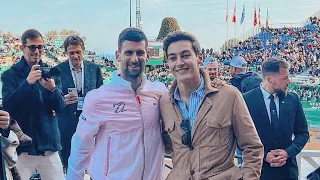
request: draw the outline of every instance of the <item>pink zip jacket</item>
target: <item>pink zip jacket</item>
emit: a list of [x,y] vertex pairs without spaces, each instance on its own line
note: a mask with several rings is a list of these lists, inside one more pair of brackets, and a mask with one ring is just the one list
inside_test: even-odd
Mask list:
[[162,93],[166,91],[165,84],[158,82],[150,82],[144,77],[141,85],[136,92],[131,87],[131,83],[123,79],[119,76],[119,72],[113,72],[111,83],[103,85],[98,89],[93,90],[88,93],[85,99],[83,111],[80,117],[76,132],[73,136],[71,144],[71,155],[69,159],[69,163],[66,180],[83,180],[85,168],[93,180],[162,180],[164,173],[164,166],[163,162],[164,154],[164,148],[161,136],[161,131],[159,109],[159,99]]

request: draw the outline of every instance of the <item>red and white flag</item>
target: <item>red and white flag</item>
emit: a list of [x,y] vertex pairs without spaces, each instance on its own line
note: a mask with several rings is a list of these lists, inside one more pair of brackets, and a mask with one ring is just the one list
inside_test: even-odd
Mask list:
[[257,20],[256,7],[254,7],[254,20],[253,23],[255,27],[257,24]]
[[259,10],[258,19],[259,27],[261,27],[261,19],[260,8],[259,6]]
[[233,16],[232,18],[232,22],[236,23],[236,5],[235,3]]

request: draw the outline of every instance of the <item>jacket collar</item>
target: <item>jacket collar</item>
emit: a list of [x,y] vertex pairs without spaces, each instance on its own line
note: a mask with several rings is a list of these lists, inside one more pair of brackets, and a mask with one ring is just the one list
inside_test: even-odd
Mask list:
[[[201,68],[199,69],[200,73],[204,79],[205,89],[205,95],[209,94],[210,93],[219,91],[219,89],[217,88],[212,87],[211,85],[211,81],[209,75],[204,69]],[[177,80],[175,79],[172,84],[169,90],[169,96],[171,101],[174,102],[174,97],[173,99],[174,92],[177,86]]]
[[[125,89],[130,90],[132,90],[131,84],[132,83],[126,80],[121,77],[120,76],[120,70],[118,70],[113,72],[112,71],[111,77],[111,81],[110,83],[121,86]],[[145,74],[143,74],[142,77],[142,82],[138,89],[144,88],[143,87],[147,82],[148,81]]]
[[[192,92],[193,93],[195,93],[202,97],[205,93],[203,90],[205,89],[204,79],[202,75],[201,76],[201,81],[200,85],[197,89]],[[178,87],[176,87],[173,94],[173,98],[176,100],[181,101],[181,96],[180,98]]]
[[[22,74],[22,75],[27,77],[30,71],[31,71],[31,67],[28,65],[24,56],[22,56],[19,62],[18,62],[13,65],[12,64],[12,68],[16,70]],[[41,59],[39,62],[39,65],[42,67],[46,67],[48,66],[44,63],[43,62]]]

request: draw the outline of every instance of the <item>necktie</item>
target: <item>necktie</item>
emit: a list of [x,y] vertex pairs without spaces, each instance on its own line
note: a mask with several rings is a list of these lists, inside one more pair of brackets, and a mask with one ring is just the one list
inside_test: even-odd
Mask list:
[[272,94],[269,96],[270,102],[270,112],[271,124],[275,124],[278,120],[277,110],[276,105],[274,100],[274,96]]
[[270,114],[272,130],[271,130],[273,138],[273,145],[274,147],[272,148],[276,149],[277,147],[277,142],[276,138],[277,136],[276,134],[277,124],[279,120],[278,118],[276,104],[275,106],[274,96],[272,95],[269,96],[270,102]]

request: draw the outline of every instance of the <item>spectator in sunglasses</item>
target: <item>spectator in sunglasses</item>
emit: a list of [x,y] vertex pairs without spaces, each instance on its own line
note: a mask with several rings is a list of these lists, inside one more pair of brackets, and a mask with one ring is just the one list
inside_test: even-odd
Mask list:
[[42,36],[40,32],[34,29],[29,29],[23,33],[21,39],[22,43],[21,48],[23,55],[18,63],[15,64],[2,74],[1,78],[3,85],[2,91],[3,101],[3,108],[10,113],[11,118],[15,119],[19,124],[24,133],[32,138],[32,143],[17,148],[19,159],[16,165],[22,179],[28,179],[36,168],[40,174],[42,179],[64,179],[62,164],[58,152],[61,150],[60,137],[57,120],[53,112],[61,112],[65,107],[64,98],[59,88],[60,84],[58,78],[56,83],[53,78],[43,79],[40,67],[48,67],[42,62],[41,57],[44,49]]
[[[173,152],[173,168],[169,174],[167,180],[180,179],[204,179],[227,180],[236,180],[243,179],[258,180],[261,173],[263,154],[263,147],[245,103],[240,92],[230,85],[226,85],[216,88],[211,86],[211,81],[208,73],[200,68],[198,62],[201,49],[198,41],[192,34],[180,31],[176,31],[165,38],[163,48],[170,69],[175,78],[175,80],[170,88],[169,93],[162,96],[160,100],[160,105],[161,117],[163,121],[163,138],[167,153]],[[235,150],[237,143],[243,151],[243,165],[241,169],[235,166],[234,161]]]

